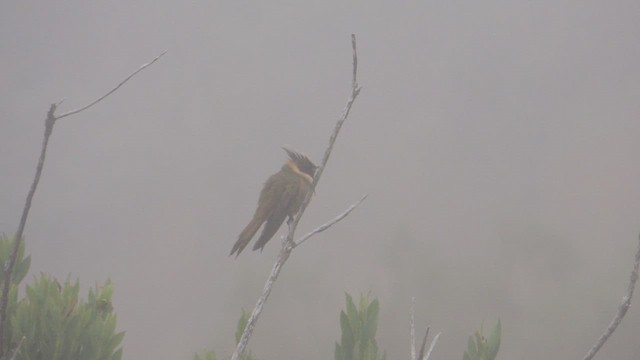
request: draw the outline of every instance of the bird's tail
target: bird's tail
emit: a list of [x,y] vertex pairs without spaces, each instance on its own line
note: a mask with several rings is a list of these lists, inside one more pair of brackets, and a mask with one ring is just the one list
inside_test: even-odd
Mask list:
[[258,250],[262,251],[267,242],[271,239],[278,230],[286,217],[285,212],[275,212],[266,222],[261,234],[259,238],[256,242],[253,248],[254,251],[260,249]]
[[235,253],[236,257],[239,255],[248,244],[258,230],[262,224],[261,218],[254,216],[250,223],[246,226],[239,236],[231,251],[230,256]]

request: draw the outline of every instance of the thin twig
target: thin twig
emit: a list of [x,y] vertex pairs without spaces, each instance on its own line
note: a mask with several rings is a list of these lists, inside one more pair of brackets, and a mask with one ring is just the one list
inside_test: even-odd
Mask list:
[[410,356],[411,360],[428,360],[433,349],[441,333],[438,333],[433,339],[429,349],[425,355],[425,349],[430,329],[429,327],[426,328],[419,352],[417,354],[416,349],[415,326],[415,297],[412,297],[412,301],[410,321],[410,333],[411,351]]
[[415,297],[412,297],[412,302],[410,312],[410,356],[411,360],[417,360],[416,350],[415,329]]
[[[354,34],[352,34],[353,67],[352,83],[351,94],[343,111],[340,118],[336,124],[333,132],[329,140],[329,143],[323,157],[321,164],[316,172],[313,184],[313,190],[317,187],[318,182],[324,170],[330,156],[337,137],[343,124],[350,112],[353,104],[361,89],[357,81],[357,70],[358,62],[357,58],[356,39]],[[305,209],[309,201],[304,201],[302,209]],[[311,191],[307,196],[308,200],[314,191]]]
[[2,291],[0,298],[0,359],[5,355],[4,342],[6,319],[6,313],[12,273],[14,269],[19,247],[22,240],[26,223],[34,195],[40,180],[45,160],[48,143],[54,126],[57,120],[80,112],[87,109],[96,104],[114,92],[130,79],[142,70],[155,62],[168,51],[165,51],[148,63],[143,65],[118,84],[117,86],[93,102],[81,108],[56,116],[55,112],[57,108],[65,99],[61,100],[58,104],[52,104],[48,112],[45,121],[45,131],[39,160],[36,169],[35,176],[27,196],[18,228],[16,232],[14,245],[12,251],[5,268]]
[[349,215],[350,213],[366,199],[368,195],[364,195],[360,200],[353,204],[342,213],[330,221],[318,227],[312,231],[306,234],[297,242],[293,246],[294,248],[298,246],[316,234],[317,234],[326,230]]
[[430,328],[428,326],[425,331],[425,335],[424,335],[419,354],[417,359],[420,360],[424,359],[425,355],[425,350],[429,332]]
[[99,98],[89,104],[85,106],[68,112],[61,115],[57,116],[57,119],[60,119],[78,113],[87,109],[93,106],[101,101],[113,93],[139,72],[148,67],[154,63],[169,51],[167,49],[151,61],[143,65],[138,69],[132,73],[111,90]]
[[279,254],[263,289],[263,293],[259,298],[248,320],[241,338],[230,360],[238,360],[245,349],[251,336],[256,323],[269,296],[273,285],[295,245],[293,240],[297,226],[309,203],[312,195],[329,158],[338,134],[342,125],[346,119],[357,96],[360,90],[356,80],[357,70],[357,64],[356,41],[355,35],[352,34],[353,66],[352,91],[341,117],[337,122],[331,137],[322,162],[315,174],[312,189],[308,193],[292,223],[289,227],[288,232]]
[[425,355],[423,359],[419,359],[422,360],[429,360],[429,359],[434,348],[441,334],[441,332],[437,334],[436,335],[432,341],[430,347],[428,351]]
[[616,329],[621,322],[630,306],[636,282],[638,278],[638,272],[640,264],[640,235],[639,240],[638,249],[636,253],[632,272],[631,273],[626,295],[623,298],[623,300],[615,316],[605,331],[594,345],[588,352],[584,358],[584,360],[588,360],[592,359]]

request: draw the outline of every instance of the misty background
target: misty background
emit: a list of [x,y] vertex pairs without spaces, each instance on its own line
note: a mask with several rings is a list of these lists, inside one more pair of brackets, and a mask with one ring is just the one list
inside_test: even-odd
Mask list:
[[[14,233],[36,167],[48,105],[65,98],[58,114],[82,106],[105,93],[141,65],[168,49],[165,56],[96,107],[57,123],[25,233],[32,266],[26,284],[41,272],[81,280],[81,294],[111,278],[115,286],[114,305],[127,359],[190,359],[195,352],[213,348],[221,359],[233,353],[235,326],[242,307],[253,308],[281,245],[275,237],[262,254],[246,250],[236,261],[227,254],[253,213],[262,184],[286,159],[280,147],[286,144],[319,161],[351,89],[351,33],[357,34],[361,92],[341,133],[315,195],[298,229],[299,236],[333,217],[366,193],[370,197],[342,222],[296,249],[276,284],[248,347],[261,359],[330,359],[339,336],[339,312],[344,306],[344,293],[370,293],[382,303],[377,343],[393,359],[407,358],[409,350],[409,307],[415,295],[417,328],[443,332],[432,358],[461,359],[468,338],[484,321],[486,329],[500,317],[503,329],[500,359],[565,359],[582,357],[609,323],[626,290],[640,227],[640,167],[638,163],[640,123],[640,3],[633,1],[302,1],[144,1],[25,1],[0,3],[0,232]],[[603,359],[631,359],[640,356],[640,312],[635,301],[623,322],[598,356]]]

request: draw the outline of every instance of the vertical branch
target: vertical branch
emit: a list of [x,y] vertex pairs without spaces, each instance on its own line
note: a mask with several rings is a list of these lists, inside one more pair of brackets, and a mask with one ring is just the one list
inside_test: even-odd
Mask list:
[[410,354],[410,359],[413,360],[417,360],[416,350],[415,329],[415,297],[412,297],[412,302],[410,314],[410,347],[411,345]]
[[[352,65],[353,63],[352,84],[351,93],[346,105],[339,120],[338,121],[330,138],[321,163],[316,173],[313,184],[313,188],[314,190],[317,186],[319,179],[323,172],[331,154],[333,147],[341,128],[343,124],[350,112],[353,104],[361,89],[357,81],[357,70],[358,64],[355,33],[351,35],[353,56]],[[312,192],[310,192],[308,196],[310,199]],[[303,208],[306,208],[306,203]]]
[[20,221],[15,237],[15,239],[11,254],[5,267],[5,273],[2,286],[2,293],[0,297],[0,357],[5,354],[4,344],[5,336],[6,313],[8,302],[8,295],[10,288],[12,275],[21,241],[22,241],[24,230],[35,192],[39,183],[43,168],[48,144],[56,119],[54,114],[57,107],[57,104],[52,104],[49,109],[45,123],[45,129],[40,156],[36,169],[35,176],[27,196]]
[[334,130],[331,136],[321,164],[316,172],[312,186],[293,221],[289,227],[288,232],[276,261],[266,282],[262,293],[255,306],[245,328],[241,338],[230,360],[239,360],[246,347],[251,336],[256,323],[270,294],[272,287],[295,245],[294,238],[296,228],[310,201],[312,195],[326,165],[340,130],[349,113],[354,102],[359,93],[360,89],[357,83],[357,63],[356,40],[355,35],[352,34],[353,65],[352,90],[349,98],[340,118],[335,125]]
[[264,286],[263,291],[256,304],[248,320],[241,338],[237,345],[236,349],[232,356],[231,360],[236,360],[240,359],[240,356],[244,351],[247,345],[257,321],[270,294],[274,283],[278,276],[284,264],[288,258],[293,248],[287,243],[283,243],[283,247],[281,249],[276,261]]
[[[353,68],[352,75],[352,82],[351,93],[344,108],[340,118],[338,120],[330,137],[329,142],[320,165],[316,171],[312,185],[312,189],[308,192],[299,212],[294,219],[292,227],[295,230],[299,221],[307,207],[324,170],[331,154],[335,142],[343,124],[347,118],[351,110],[353,104],[361,89],[357,81],[357,71],[358,63],[357,56],[356,39],[355,34],[351,34],[352,46],[352,64]],[[290,236],[287,236],[287,241],[289,242],[293,241],[293,234],[289,233]]]
[[425,359],[427,355],[425,355],[425,348],[429,333],[430,329],[428,326],[425,331],[425,335],[424,335],[422,343],[420,349],[419,354],[416,360],[425,360]]
[[584,360],[591,360],[596,354],[613,333],[621,322],[630,306],[636,282],[638,278],[638,273],[640,265],[640,238],[639,240],[638,249],[636,253],[633,268],[631,273],[626,295],[623,298],[623,300],[615,316],[605,331],[594,345],[588,352],[584,358]]

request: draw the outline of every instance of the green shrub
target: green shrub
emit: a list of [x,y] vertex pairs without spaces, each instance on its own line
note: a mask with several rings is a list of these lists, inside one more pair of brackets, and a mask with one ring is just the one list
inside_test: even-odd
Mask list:
[[340,323],[342,334],[340,343],[335,343],[335,360],[386,360],[386,354],[379,354],[377,344],[375,339],[377,328],[379,309],[379,304],[377,298],[370,302],[367,298],[361,295],[359,305],[357,309],[351,296],[347,292],[346,297],[346,312],[341,310],[340,317]]
[[[17,360],[76,360],[120,360],[122,355],[121,342],[124,336],[124,332],[115,333],[116,319],[111,302],[113,290],[110,280],[102,286],[90,290],[86,301],[79,299],[79,282],[72,283],[68,278],[62,285],[55,279],[44,274],[37,278],[32,285],[26,287],[24,298],[17,300],[17,286],[27,273],[30,263],[30,257],[23,258],[24,251],[22,243],[12,278],[13,283],[10,294],[10,299],[7,315],[8,320],[5,341],[6,347]],[[0,240],[0,269],[4,267],[13,246],[13,240],[4,235]]]
[[482,328],[475,333],[475,338],[470,336],[468,340],[468,349],[464,352],[463,360],[494,360],[496,357],[499,350],[501,338],[501,323],[499,319],[488,339],[482,335]]
[[216,356],[214,352],[212,351],[205,351],[205,352],[201,357],[200,355],[196,353],[194,356],[194,360],[216,360]]

